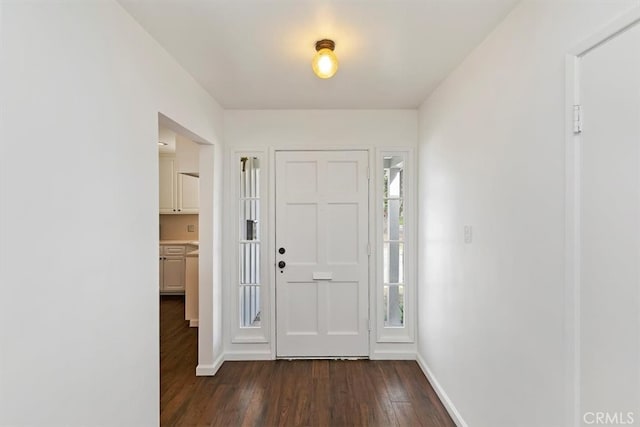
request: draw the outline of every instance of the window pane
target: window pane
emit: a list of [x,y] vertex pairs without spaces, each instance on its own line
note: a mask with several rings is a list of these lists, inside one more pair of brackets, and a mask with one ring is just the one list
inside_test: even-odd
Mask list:
[[260,275],[261,255],[259,218],[260,220],[260,165],[257,157],[241,157],[239,168],[239,194],[238,237],[240,241],[239,246],[239,297],[238,301],[240,328],[261,327]]
[[249,198],[260,197],[259,189],[260,185],[260,174],[259,159],[255,157],[242,157],[240,161],[240,169],[241,173],[240,178],[240,198]]
[[261,325],[260,294],[260,286],[240,286],[240,321],[241,327],[258,327]]
[[259,240],[259,229],[258,218],[260,217],[259,206],[260,208],[259,200],[250,199],[248,200],[240,200],[240,240]]
[[404,286],[400,285],[384,285],[384,327],[404,327]]
[[240,284],[260,284],[260,245],[257,243],[241,243],[240,246]]
[[385,199],[383,209],[383,238],[385,241],[392,240],[397,240],[404,241],[404,205],[403,201],[399,199],[395,200],[394,199],[388,200]]
[[383,157],[383,249],[383,297],[384,327],[395,328],[404,328],[405,284],[404,258],[405,242],[404,189],[404,155],[389,155]]
[[403,197],[403,178],[404,160],[402,156],[389,156],[383,158],[384,172],[384,184],[383,197],[386,198]]
[[384,268],[384,283],[390,284],[405,283],[404,278],[404,244],[397,242],[389,242],[384,244],[383,258]]

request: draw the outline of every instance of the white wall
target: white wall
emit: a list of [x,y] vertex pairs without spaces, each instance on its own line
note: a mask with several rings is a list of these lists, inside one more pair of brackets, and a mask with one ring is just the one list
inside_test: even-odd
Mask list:
[[[417,143],[418,120],[416,110],[226,110],[224,114],[225,145],[228,149],[261,150],[267,153],[270,148],[287,149],[303,148],[332,149],[343,147],[353,148],[415,147]],[[275,353],[273,334],[268,344],[231,344],[230,322],[238,317],[232,313],[225,310],[225,356],[232,359],[271,358]],[[375,358],[413,358],[415,353],[415,343],[373,344]],[[225,289],[226,307],[234,307],[230,302],[230,285],[233,281],[228,276],[224,282],[228,285]],[[235,239],[232,233],[232,227],[228,227],[227,245],[234,245]],[[227,205],[232,203],[230,191],[227,191]],[[231,179],[231,175],[227,175],[228,183]],[[229,265],[230,259],[224,265]],[[376,173],[372,167],[372,174]]]
[[[200,184],[200,195],[199,222],[200,227],[199,264],[199,287],[198,302],[199,306],[198,343],[198,366],[196,371],[198,375],[214,375],[223,362],[223,327],[221,314],[222,310],[222,289],[223,267],[222,263],[223,245],[223,166],[224,150],[220,143],[214,146],[208,145],[201,145],[199,154]],[[209,197],[202,197],[208,193]]]
[[[69,1],[59,2],[2,1],[1,16],[2,100],[0,170],[0,280],[3,295],[0,299],[1,350],[0,369],[0,425],[101,425],[146,426],[159,424],[158,276],[157,263],[158,222],[157,157],[158,111],[166,115],[212,143],[221,142],[222,112],[214,100],[158,46],[117,3],[110,1]],[[200,363],[214,361],[214,342],[210,346]]]
[[371,147],[403,146],[414,147],[417,142],[417,112],[413,110],[226,110],[224,114],[225,143],[230,147],[236,146],[261,148],[266,147],[286,148],[299,146],[324,147],[358,146]]
[[[577,43],[639,1],[523,1],[472,54],[451,74],[420,108],[419,165],[420,242],[419,333],[419,356],[469,427],[564,426],[566,405],[563,328],[564,306],[564,198],[565,54]],[[473,244],[463,244],[463,225],[473,225]]]

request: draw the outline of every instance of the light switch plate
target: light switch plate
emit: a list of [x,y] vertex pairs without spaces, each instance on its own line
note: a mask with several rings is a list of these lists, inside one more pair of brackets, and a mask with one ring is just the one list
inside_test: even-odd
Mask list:
[[473,237],[472,226],[470,225],[465,225],[464,228],[464,243],[467,244],[471,244],[472,242]]

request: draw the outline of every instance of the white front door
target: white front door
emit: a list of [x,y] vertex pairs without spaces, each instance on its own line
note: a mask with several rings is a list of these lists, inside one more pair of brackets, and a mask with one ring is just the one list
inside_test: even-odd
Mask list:
[[368,356],[368,153],[364,151],[285,151],[276,153],[276,289],[277,357],[355,357]]
[[[580,63],[580,95],[584,120],[582,133],[577,148],[579,155],[578,169],[579,195],[578,249],[579,267],[577,271],[579,282],[580,335],[579,340],[580,415],[601,411],[612,417],[618,414],[622,423],[640,427],[640,131],[640,23],[637,24],[585,54]],[[593,424],[588,416],[581,420],[581,425]],[[636,422],[628,420],[631,413]]]

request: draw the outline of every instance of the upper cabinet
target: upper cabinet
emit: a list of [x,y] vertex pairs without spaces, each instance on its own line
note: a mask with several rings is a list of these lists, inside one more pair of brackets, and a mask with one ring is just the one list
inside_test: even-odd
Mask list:
[[175,155],[167,154],[161,154],[159,157],[159,214],[199,214],[199,185],[198,178],[191,176],[178,173],[178,162]]
[[176,133],[175,144],[176,142],[176,158],[178,162],[177,167],[177,172],[183,174],[194,176],[199,176],[199,145],[191,140]]
[[178,174],[178,209],[180,213],[191,213],[195,214],[199,213],[199,178],[188,175]]
[[177,178],[177,174],[175,166],[176,161],[174,156],[160,155],[159,160],[159,209],[161,214],[166,214],[177,213],[177,199],[176,195],[177,191],[177,187],[176,182]]

